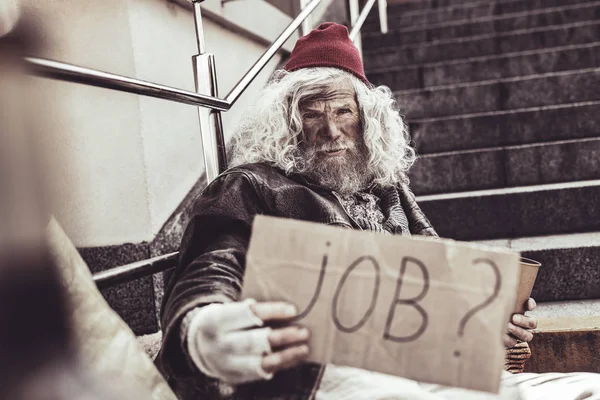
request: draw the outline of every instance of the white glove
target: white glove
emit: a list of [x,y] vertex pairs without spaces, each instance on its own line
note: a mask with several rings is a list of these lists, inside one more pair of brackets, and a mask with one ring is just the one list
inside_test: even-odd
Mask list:
[[262,367],[263,356],[272,352],[269,340],[271,328],[258,328],[264,325],[263,321],[255,315],[250,306],[256,302],[250,298],[245,301],[222,304],[212,304],[190,311],[185,318],[189,320],[187,335],[187,346],[189,354],[194,363],[205,375],[219,379],[230,384],[239,384],[262,379],[269,380],[274,374],[265,372]]

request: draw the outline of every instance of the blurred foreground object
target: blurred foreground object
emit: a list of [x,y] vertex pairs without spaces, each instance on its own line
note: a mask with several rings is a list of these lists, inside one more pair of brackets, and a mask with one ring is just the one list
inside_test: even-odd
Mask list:
[[20,13],[20,1],[16,0],[2,0],[0,3],[0,37],[8,33],[14,28],[18,21]]
[[36,138],[43,134],[44,108],[33,104],[43,105],[45,99],[36,98],[23,67],[22,56],[33,48],[32,34],[20,24],[8,34],[0,37],[0,399],[21,400],[57,400],[92,399],[96,400],[141,399],[174,399],[166,384],[138,344],[133,334],[104,301],[94,285],[87,267],[68,238],[50,216],[45,187],[53,182],[48,172],[38,165],[47,154],[36,147]]
[[16,30],[0,38],[0,398],[15,400],[117,399],[122,398],[107,393],[104,385],[86,374],[78,364],[76,349],[73,344],[68,301],[58,273],[48,253],[44,238],[44,227],[47,221],[42,185],[34,162],[37,158],[31,141],[33,132],[28,122],[33,116],[27,105],[27,77],[22,69],[21,51],[28,46],[28,39]]
[[134,397],[122,397],[159,400],[176,400],[175,396],[127,325],[108,305],[96,287],[88,268],[74,246],[56,221],[52,219],[47,229],[48,240],[53,258],[60,271],[73,307],[72,313],[75,339],[82,364],[91,369],[95,375],[104,377],[108,382],[123,381],[134,384],[139,391]]
[[15,400],[71,400],[80,399],[109,400],[130,399],[134,393],[131,389],[122,388],[118,391],[118,384],[105,385],[102,380],[87,373],[78,362],[76,349],[73,340],[67,298],[57,270],[43,245],[40,243],[1,249],[0,255],[0,398]]
[[43,189],[36,171],[37,158],[33,146],[32,121],[37,119],[38,110],[30,110],[28,102],[28,86],[29,78],[25,73],[21,56],[32,47],[31,37],[26,34],[24,27],[18,27],[9,34],[0,37],[0,248],[10,248],[14,246],[29,246],[40,241],[45,220]]

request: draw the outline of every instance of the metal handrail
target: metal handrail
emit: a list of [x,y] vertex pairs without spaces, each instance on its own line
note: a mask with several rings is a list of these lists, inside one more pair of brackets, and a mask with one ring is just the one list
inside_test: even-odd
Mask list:
[[39,76],[66,81],[131,93],[197,106],[203,106],[222,111],[227,111],[231,105],[225,100],[184,90],[123,76],[61,62],[26,56],[25,60],[34,74]]
[[299,28],[302,23],[314,10],[322,0],[313,0],[308,4],[288,26],[244,76],[229,93],[226,97],[226,101],[232,105],[236,102],[239,97],[248,86],[276,53],[279,49],[294,32]]
[[228,94],[225,99],[200,94],[193,92],[102,71],[61,62],[33,57],[24,58],[35,75],[76,83],[80,83],[88,85],[126,92],[178,102],[190,105],[206,107],[218,111],[227,111],[234,105],[241,95],[264,68],[271,59],[307,17],[319,4],[323,0],[313,0],[287,27]]
[[117,267],[94,274],[93,279],[99,289],[103,289],[118,284],[127,282],[157,273],[165,271],[174,267],[178,258],[179,252],[173,252],[168,254],[148,259]]
[[[57,61],[34,57],[26,57],[25,59],[34,74],[39,76],[76,83],[99,87],[173,101],[189,105],[206,107],[218,111],[228,111],[281,47],[315,9],[322,0],[312,0],[288,26],[227,95],[225,99],[204,95],[189,91],[98,70]],[[376,0],[369,0],[365,6],[350,33],[350,39],[355,40]]]
[[368,0],[355,23],[353,25],[349,35],[351,40],[354,41],[356,40],[365,21],[367,17],[373,6],[377,0]]

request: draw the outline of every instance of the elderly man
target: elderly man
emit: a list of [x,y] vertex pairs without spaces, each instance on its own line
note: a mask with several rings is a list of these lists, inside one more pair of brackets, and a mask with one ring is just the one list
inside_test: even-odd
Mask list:
[[[232,140],[230,154],[232,167],[211,183],[197,200],[182,243],[180,263],[166,292],[162,316],[164,339],[158,363],[182,399],[218,398],[261,399],[401,399],[440,398],[440,387],[351,368],[302,363],[308,353],[309,332],[305,328],[285,324],[297,311],[289,304],[239,301],[252,222],[255,215],[262,214],[392,234],[438,236],[418,206],[408,186],[407,172],[415,160],[415,151],[409,145],[409,136],[390,90],[384,87],[373,87],[365,77],[359,53],[350,40],[345,26],[325,22],[297,43],[286,66],[265,89]],[[529,342],[537,322],[531,317],[517,314],[509,325],[504,345],[511,347],[519,340]],[[535,308],[535,301],[529,300],[528,310]],[[466,391],[459,391],[455,396],[462,399]]]

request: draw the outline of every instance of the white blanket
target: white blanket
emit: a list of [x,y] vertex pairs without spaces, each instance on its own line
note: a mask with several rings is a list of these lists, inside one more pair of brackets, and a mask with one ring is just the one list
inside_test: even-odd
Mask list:
[[316,400],[454,400],[596,400],[600,400],[600,374],[584,373],[561,374],[557,373],[535,374],[531,373],[515,374],[504,372],[500,391],[498,395],[422,383],[393,376],[347,367],[328,365],[316,396]]

